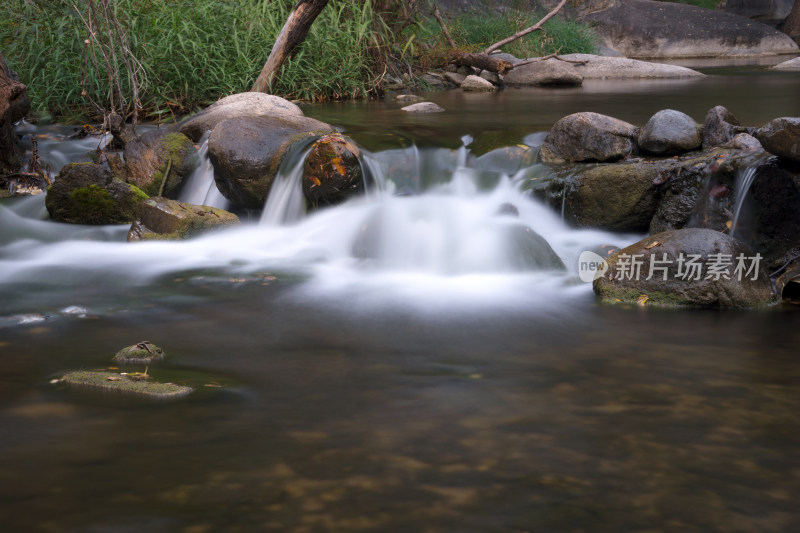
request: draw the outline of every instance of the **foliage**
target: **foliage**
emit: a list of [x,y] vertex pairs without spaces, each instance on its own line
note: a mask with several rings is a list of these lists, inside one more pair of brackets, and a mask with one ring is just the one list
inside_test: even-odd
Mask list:
[[[225,95],[248,90],[263,66],[274,41],[294,4],[293,0],[118,0],[114,3],[119,20],[127,22],[132,51],[142,64],[148,81],[140,90],[139,98],[149,119],[168,119],[206,105]],[[75,7],[68,0],[6,0],[6,15],[0,21],[0,48],[27,86],[36,112],[74,119],[91,112],[90,104],[81,94],[82,71],[81,58],[87,33],[78,11],[85,9],[85,1],[75,0]],[[318,99],[365,96],[374,88],[376,65],[381,60],[379,50],[386,38],[387,27],[372,10],[372,3],[353,0],[332,0],[312,27],[306,40],[280,74],[275,92],[289,98]],[[107,81],[90,63],[87,82],[99,92]]]

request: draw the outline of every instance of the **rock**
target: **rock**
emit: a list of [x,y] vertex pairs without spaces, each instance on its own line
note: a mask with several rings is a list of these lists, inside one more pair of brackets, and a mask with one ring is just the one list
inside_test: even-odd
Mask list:
[[192,387],[178,385],[173,383],[161,383],[152,381],[144,374],[135,375],[107,372],[93,371],[78,371],[65,374],[60,381],[72,386],[83,387],[155,398],[175,398],[187,395],[193,391]]
[[278,115],[303,116],[302,110],[296,105],[280,97],[258,92],[244,92],[225,97],[199,112],[183,120],[179,125],[179,131],[196,143],[206,131],[211,131],[220,123],[229,118],[264,116],[270,117]]
[[504,76],[504,83],[511,86],[527,86],[531,85],[542,86],[580,86],[584,78],[572,64],[555,59],[548,59],[515,67]]
[[584,16],[584,21],[595,25],[595,30],[604,41],[604,45],[616,50],[629,58],[668,58],[772,55],[798,52],[798,47],[791,38],[771,27],[731,13],[709,10],[686,4],[645,0],[617,0],[612,7]]
[[25,117],[30,109],[26,86],[21,83],[16,73],[9,69],[2,54],[0,54],[0,175],[15,172],[20,168],[19,155],[13,131],[14,124]]
[[513,271],[530,271],[553,270],[562,271],[567,270],[563,262],[544,238],[526,225],[514,223],[509,225],[505,230],[505,237],[508,241],[506,264],[510,265]]
[[433,102],[421,102],[413,104],[404,107],[400,109],[407,112],[420,113],[433,113],[442,112],[446,110]]
[[73,163],[65,166],[49,188],[45,201],[47,209],[52,219],[57,221],[80,224],[118,224],[129,223],[134,219],[137,205],[149,197],[134,185],[113,179],[109,170],[100,165],[89,163]]
[[436,88],[444,87],[445,83],[444,77],[440,75],[435,73],[430,72],[422,75],[422,80],[426,83]]
[[796,162],[800,162],[800,117],[783,117],[772,120],[757,131],[755,136],[767,152],[788,160]]
[[470,66],[462,65],[457,68],[456,73],[466,78],[468,76],[476,74],[475,70]]
[[517,144],[517,145],[503,147],[492,150],[478,157],[475,161],[475,167],[479,169],[503,173],[511,176],[521,168],[531,166],[535,161],[536,151],[524,145]]
[[568,161],[606,161],[620,159],[631,153],[633,146],[631,139],[635,137],[636,129],[633,125],[615,118],[591,112],[581,112],[564,117],[555,124],[548,134],[541,148],[541,156],[544,162],[557,163]]
[[747,133],[739,133],[733,137],[730,141],[721,146],[723,147],[748,152],[759,152],[764,151],[763,147],[759,141],[754,137]]
[[228,200],[247,208],[262,209],[273,180],[288,149],[296,142],[303,139],[310,139],[315,135],[335,132],[332,126],[308,117],[291,115],[270,116],[243,117],[229,119],[219,123],[214,129],[209,139],[208,150],[210,160],[214,168],[217,187]]
[[585,79],[611,79],[644,78],[650,79],[665,78],[697,78],[706,77],[703,73],[684,67],[659,63],[654,63],[622,57],[611,57],[588,54],[567,54],[560,57],[574,61],[581,61],[585,64],[573,64],[574,69]]
[[710,229],[683,229],[659,233],[646,238],[613,254],[607,261],[608,270],[592,284],[595,292],[605,302],[632,302],[672,306],[738,307],[760,307],[774,303],[774,296],[769,279],[760,260],[741,242],[725,234]]
[[671,155],[693,150],[700,148],[701,144],[700,132],[698,126],[691,117],[679,111],[669,109],[658,112],[649,119],[638,138],[639,147],[644,151],[656,155]]
[[659,173],[658,166],[645,163],[625,163],[591,167],[579,173],[571,185],[566,189],[564,201],[564,217],[578,226],[596,228],[612,231],[647,231],[658,204],[659,195],[656,183]]
[[411,103],[415,103],[420,101],[422,99],[418,96],[413,94],[398,94],[395,98],[398,102]]
[[461,88],[463,91],[476,92],[482,92],[493,91],[497,89],[492,83],[476,75],[468,75],[461,84]]
[[143,341],[136,344],[124,348],[117,352],[112,360],[121,364],[150,364],[165,358],[164,350],[148,341]]
[[163,129],[145,133],[128,141],[123,150],[124,168],[120,168],[119,163],[108,161],[116,178],[135,185],[150,196],[158,196],[175,197],[185,179],[189,177],[197,164],[196,151],[191,140],[182,133],[166,133]]
[[115,112],[111,112],[108,117],[108,128],[112,135],[118,147],[124,148],[128,142],[132,141],[136,136],[135,131],[132,125],[126,123],[125,118]]
[[305,161],[303,168],[302,188],[307,201],[312,208],[316,208],[322,205],[334,205],[342,202],[354,195],[364,190],[364,179],[362,170],[359,160],[360,150],[352,140],[339,134],[326,135],[315,141]]
[[795,0],[725,0],[719,3],[718,8],[722,10],[755,20],[773,27],[777,27],[788,15],[792,7]]
[[800,71],[800,57],[796,57],[796,58],[786,61],[780,63],[771,67],[773,70],[794,71]]
[[464,75],[453,72],[445,72],[444,77],[448,82],[456,86],[456,87],[460,87],[462,83],[467,77]]
[[736,135],[746,130],[729,110],[723,106],[716,106],[708,111],[704,122],[702,138],[702,145],[705,150],[716,146],[721,146],[729,142]]
[[161,197],[153,197],[142,202],[137,209],[136,217],[132,224],[127,237],[127,241],[152,240],[179,240],[188,239],[213,230],[239,224],[239,219],[236,215],[215,207],[193,205]]
[[499,77],[496,73],[486,70],[482,70],[479,75],[482,78],[488,81],[494,85],[500,85],[501,81]]

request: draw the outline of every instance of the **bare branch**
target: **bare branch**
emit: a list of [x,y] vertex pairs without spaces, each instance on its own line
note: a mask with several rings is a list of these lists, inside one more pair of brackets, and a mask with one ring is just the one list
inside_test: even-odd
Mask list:
[[567,2],[567,0],[561,0],[561,2],[538,22],[534,25],[513,35],[493,44],[484,50],[484,54],[489,54],[502,46],[540,29],[543,25],[559,11]]
[[455,49],[457,46],[449,32],[447,27],[435,2],[433,2],[433,14],[436,19],[440,25],[450,46]]

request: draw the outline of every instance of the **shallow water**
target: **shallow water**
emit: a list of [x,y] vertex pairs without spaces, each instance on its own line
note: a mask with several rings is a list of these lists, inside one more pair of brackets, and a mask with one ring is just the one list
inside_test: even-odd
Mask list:
[[[785,306],[757,312],[598,306],[588,285],[576,281],[573,258],[590,244],[628,244],[639,236],[573,231],[555,213],[518,192],[518,181],[458,167],[457,149],[467,133],[478,143],[488,130],[507,128],[532,145],[559,116],[581,110],[601,111],[639,124],[665,106],[687,111],[700,121],[707,108],[723,102],[746,124],[758,125],[780,115],[800,115],[800,78],[746,71],[690,83],[608,83],[603,90],[513,91],[475,98],[455,92],[432,96],[451,112],[435,118],[406,116],[390,103],[348,103],[306,107],[306,114],[340,125],[368,145],[407,196],[377,195],[287,226],[255,225],[186,243],[123,243],[126,227],[87,228],[32,221],[42,215],[40,199],[0,203],[0,515],[7,531],[129,532],[280,531],[494,532],[549,531],[732,531],[779,532],[800,530],[796,498],[800,491],[800,370],[796,308]],[[157,402],[69,389],[49,381],[72,369],[108,368],[118,348],[146,339],[164,347],[168,359],[148,371],[157,379],[193,384],[199,391],[178,401]],[[569,269],[566,273],[517,271],[500,259],[504,224],[516,223],[496,216],[497,207],[507,201],[518,207],[521,221],[545,236]],[[353,257],[353,240],[378,212],[385,214],[381,242],[391,243],[366,260]],[[413,164],[427,177],[414,183]],[[442,245],[461,252],[440,254]]]

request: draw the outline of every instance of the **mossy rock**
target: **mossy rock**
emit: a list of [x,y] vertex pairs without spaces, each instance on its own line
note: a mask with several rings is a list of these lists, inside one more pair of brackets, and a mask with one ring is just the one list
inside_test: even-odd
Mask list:
[[176,201],[161,197],[149,198],[140,204],[136,216],[127,237],[127,241],[150,240],[177,240],[188,239],[207,232],[240,223],[238,216],[224,210],[207,206],[200,206]]
[[134,218],[137,206],[149,196],[134,185],[113,179],[109,170],[102,166],[91,163],[74,163],[65,166],[48,189],[45,204],[52,219],[60,222],[101,225],[130,223]]
[[175,398],[187,395],[193,391],[192,387],[178,385],[173,383],[161,383],[152,381],[140,373],[133,376],[125,374],[100,371],[77,371],[67,373],[60,380],[71,386],[75,386],[154,398]]
[[147,341],[141,342],[124,348],[117,352],[113,358],[114,361],[123,364],[148,364],[163,359],[165,356],[163,349]]
[[188,178],[197,164],[196,151],[191,140],[182,133],[169,133],[159,130],[145,133],[126,144],[124,151],[124,176],[115,176],[139,187],[150,196],[162,195],[168,197],[176,196],[184,179]]

